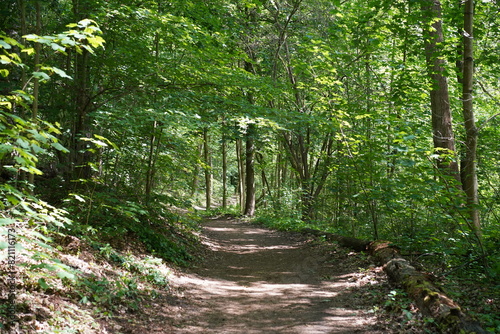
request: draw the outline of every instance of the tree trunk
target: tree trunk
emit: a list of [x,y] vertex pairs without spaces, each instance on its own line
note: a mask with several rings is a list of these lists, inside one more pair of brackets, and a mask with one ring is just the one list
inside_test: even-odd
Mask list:
[[464,4],[464,21],[463,42],[464,58],[463,56],[462,99],[463,106],[462,110],[465,124],[466,137],[465,146],[465,157],[463,161],[461,173],[462,177],[462,187],[466,195],[470,221],[480,244],[482,239],[480,219],[478,205],[478,187],[476,165],[476,156],[478,131],[476,127],[473,108],[473,74],[474,70],[473,49],[473,29],[474,1],[468,0]]
[[[158,154],[158,150],[161,142],[161,131],[157,137],[157,132],[159,125],[157,120],[153,120],[152,125],[152,131],[149,139],[150,145],[148,155],[148,164],[146,172],[146,178],[145,191],[146,203],[149,203],[154,184],[153,179],[154,181],[156,159]],[[155,65],[158,66],[160,53],[159,46],[159,35],[157,32],[155,35],[153,47],[154,47]],[[157,98],[155,93],[152,97],[154,103],[156,104]]]
[[[20,16],[21,36],[24,36],[28,34],[27,24],[26,19],[26,0],[18,0],[18,5],[20,12]],[[26,68],[23,66],[21,69],[21,86],[23,90],[24,90],[28,81]],[[27,55],[24,51],[19,54],[23,64],[26,63]],[[23,117],[25,117],[25,111],[26,111],[24,107],[20,106],[19,114]],[[22,44],[25,44],[25,40],[23,37]],[[40,34],[40,31],[35,33]]]
[[[91,176],[91,168],[89,164],[92,160],[92,155],[87,148],[87,143],[79,139],[83,137],[90,137],[88,119],[88,115],[92,108],[89,79],[89,51],[83,50],[81,54],[76,53],[74,67],[74,108],[76,115],[74,123],[70,148],[70,163],[72,170],[72,178],[77,180],[80,179],[89,179]],[[87,0],[72,0],[74,18],[77,22],[83,19],[87,18],[92,8],[92,4]]]
[[[37,123],[38,116],[39,94],[39,78],[34,78],[33,94],[32,117],[32,122]],[[36,34],[41,35],[41,10],[39,1],[35,1],[36,21]],[[36,42],[35,47],[35,60],[34,58],[35,66],[35,71],[38,71],[40,67],[40,60],[41,44]],[[34,185],[34,173],[30,173],[28,176],[28,180],[30,184]]]
[[[193,197],[196,193],[198,189],[199,179],[200,165],[199,163],[195,163],[193,170],[193,177],[191,185],[191,196]],[[203,154],[203,144],[199,144],[201,145],[198,145],[198,156],[201,161]]]
[[439,0],[430,0],[428,6],[423,8],[424,15],[431,18],[433,23],[428,32],[429,36],[425,40],[425,48],[428,73],[432,86],[430,93],[433,135],[434,148],[436,152],[440,157],[438,160],[438,168],[446,175],[453,176],[458,182],[460,179],[456,157],[455,141],[452,126],[452,118],[450,108],[448,85],[447,78],[444,74],[444,68],[445,62],[439,49],[444,41],[441,16],[441,4]]
[[236,148],[238,164],[238,186],[239,202],[241,210],[243,211],[245,207],[245,192],[246,194],[245,187],[245,164],[243,152],[243,144],[241,139],[237,139],[236,144]]
[[408,261],[401,257],[397,248],[387,241],[370,241],[352,238],[312,229],[304,228],[300,232],[322,237],[329,241],[337,242],[341,246],[352,249],[356,251],[368,251],[378,265],[383,266],[385,271],[389,278],[397,284],[402,286],[410,298],[414,300],[422,314],[435,319],[439,325],[446,329],[446,333],[475,333],[486,334],[487,332],[481,328],[480,324],[464,313],[458,304],[445,294],[444,290],[433,283],[428,276],[416,270]]
[[480,324],[473,320],[463,312],[459,305],[446,295],[443,289],[433,283],[428,276],[418,271],[406,260],[399,255],[398,249],[386,241],[374,241],[368,247],[368,251],[375,259],[378,264],[384,266],[384,270],[393,281],[402,286],[407,293],[409,297],[415,301],[421,313],[437,320],[439,325],[446,329],[446,333],[488,333],[481,328]]
[[150,144],[148,156],[148,164],[146,172],[145,194],[146,198],[146,202],[149,202],[150,198],[153,188],[153,182],[155,171],[156,158],[161,138],[161,133],[157,138],[156,134],[158,127],[158,122],[153,120],[152,129],[152,133],[150,137]]
[[205,191],[206,197],[206,210],[210,210],[212,203],[212,172],[211,159],[209,149],[209,141],[208,130],[206,127],[203,131],[203,147],[205,167],[205,183],[206,193]]
[[225,209],[227,206],[227,146],[226,137],[224,133],[222,136],[222,183],[223,187],[222,192],[222,207]]
[[244,215],[249,217],[253,217],[255,213],[256,196],[255,179],[255,172],[254,168],[255,152],[254,138],[253,138],[255,130],[253,124],[248,125],[248,131],[246,139],[245,160],[245,174],[246,196],[245,204]]

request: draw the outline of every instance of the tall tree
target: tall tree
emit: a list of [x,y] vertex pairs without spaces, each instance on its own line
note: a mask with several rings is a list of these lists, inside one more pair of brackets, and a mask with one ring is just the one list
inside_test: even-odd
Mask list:
[[478,204],[479,204],[478,193],[478,184],[476,166],[476,158],[478,135],[478,130],[475,124],[475,118],[473,106],[473,79],[474,67],[473,32],[474,10],[474,0],[466,0],[464,3],[464,25],[462,34],[463,36],[463,64],[462,87],[462,109],[466,134],[465,147],[465,157],[462,162],[461,170],[462,180],[462,186],[467,198],[469,217],[475,232],[481,243],[481,227]]
[[425,38],[425,47],[428,75],[431,81],[430,97],[432,118],[433,141],[436,153],[440,156],[438,159],[438,167],[442,172],[455,178],[458,182],[460,181],[459,168],[456,158],[456,151],[449,97],[448,81],[445,71],[445,60],[442,53],[442,47],[444,40],[442,21],[442,9],[440,0],[425,0],[423,7],[424,16],[431,24],[425,28],[428,35]]
[[245,140],[245,200],[244,215],[251,217],[255,215],[256,201],[255,171],[255,140],[254,138],[256,130],[255,129],[255,125],[249,124]]
[[203,152],[205,168],[204,167],[205,181],[205,196],[206,202],[205,200],[206,209],[209,210],[212,205],[212,180],[213,176],[212,169],[212,157],[211,157],[208,128],[203,128]]

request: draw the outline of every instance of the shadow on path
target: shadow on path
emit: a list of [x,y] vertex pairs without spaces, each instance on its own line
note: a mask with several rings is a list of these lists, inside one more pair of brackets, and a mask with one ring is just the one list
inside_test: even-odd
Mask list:
[[182,299],[187,301],[182,307],[181,316],[175,325],[174,333],[302,333],[306,334],[323,333],[388,333],[376,330],[376,318],[368,311],[372,308],[366,301],[352,295],[351,290],[361,284],[353,278],[356,274],[351,266],[347,266],[320,247],[314,247],[307,243],[302,236],[270,230],[232,219],[219,218],[206,221],[204,225],[203,234],[211,251],[206,260],[192,274],[179,276],[175,280],[183,292]]

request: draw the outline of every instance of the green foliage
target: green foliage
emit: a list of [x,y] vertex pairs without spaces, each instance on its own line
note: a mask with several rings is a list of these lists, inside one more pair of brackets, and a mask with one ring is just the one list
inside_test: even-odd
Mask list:
[[[54,287],[53,282],[70,281],[76,278],[78,271],[63,263],[55,255],[56,249],[52,239],[60,234],[57,232],[72,224],[65,211],[54,207],[39,199],[8,184],[1,184],[0,189],[0,234],[1,238],[0,245],[1,254],[0,259],[3,263],[14,263],[16,274],[22,271],[27,279],[22,285],[27,287],[32,283],[37,290],[48,291],[53,291]],[[3,266],[1,272],[5,273],[14,269]]]
[[[458,160],[464,152],[433,151],[429,94],[433,84],[426,79],[424,44],[430,22],[419,1],[301,1],[264,2],[260,1],[159,1],[133,2],[88,0],[86,8],[77,2],[41,2],[40,26],[33,10],[22,18],[16,1],[1,5],[6,31],[0,33],[0,208],[2,233],[17,223],[23,243],[39,247],[32,271],[48,273],[35,283],[43,289],[52,289],[62,268],[50,257],[50,231],[67,232],[91,240],[104,259],[141,271],[118,251],[117,240],[139,239],[148,251],[177,264],[187,265],[195,253],[197,223],[194,218],[173,213],[199,203],[205,192],[213,191],[214,202],[220,203],[222,188],[221,141],[226,144],[228,193],[232,204],[244,193],[237,182],[244,177],[245,152],[236,151],[234,143],[246,138],[250,125],[256,129],[250,138],[256,142],[255,162],[258,222],[287,231],[309,227],[356,237],[389,239],[437,272],[444,273],[462,268],[482,277],[498,278],[500,197],[498,89],[498,8],[490,0],[476,4],[482,23],[477,25],[475,110],[479,129],[478,168],[481,197],[480,207],[488,266],[483,266],[480,246],[467,220],[465,198],[452,179],[437,173],[436,162]],[[457,3],[443,2],[445,42],[439,46],[446,65],[453,112],[460,108],[459,55],[461,11]],[[125,297],[135,291],[133,282],[102,280],[95,277],[79,287],[89,303],[111,305],[116,299],[98,297],[106,287]],[[209,129],[209,161],[205,161],[200,151],[204,129]],[[465,142],[460,115],[453,120],[458,143]],[[238,205],[225,209],[207,210],[205,214],[240,214]],[[201,180],[207,170],[213,178],[213,189],[206,189]],[[41,31],[26,35],[22,43],[16,40],[20,31],[34,31],[38,25]],[[29,116],[33,102],[39,105],[36,119]],[[43,82],[36,102],[33,82]],[[37,176],[34,187],[23,181],[32,174]],[[37,48],[41,48],[38,64],[33,61]],[[76,16],[89,18],[68,25]],[[69,226],[65,209],[75,222]],[[79,170],[89,171],[82,177]]]
[[37,122],[27,121],[16,115],[8,112],[0,111],[0,135],[2,139],[0,146],[0,161],[7,162],[0,167],[13,176],[11,177],[16,179],[21,171],[33,174],[41,175],[43,173],[36,167],[40,156],[47,154],[54,149],[63,152],[69,152],[59,142],[55,135],[62,134],[56,125],[39,120]]
[[138,283],[135,278],[126,276],[120,276],[114,281],[110,281],[106,278],[100,279],[95,276],[91,276],[78,281],[76,289],[80,297],[80,303],[85,304],[91,304],[113,310],[118,305],[117,302],[123,303],[125,301],[130,308],[137,309],[138,287]]
[[[170,212],[163,202],[153,202],[146,206],[132,200],[123,199],[108,192],[93,192],[91,195],[75,194],[67,202],[67,209],[74,218],[75,223],[68,228],[68,232],[80,237],[110,242],[125,235],[138,238],[150,252],[168,261],[182,265],[187,265],[192,260],[196,249],[197,239],[192,232],[197,228],[196,222],[187,216],[176,215]],[[109,258],[113,256],[111,248],[103,247],[99,251]],[[93,236],[88,233],[92,232]]]
[[208,210],[200,211],[197,213],[201,216],[204,217],[225,216],[224,215],[230,216],[237,217],[241,215],[241,208],[238,206],[229,206],[231,207],[224,208],[220,207],[208,209]]
[[305,228],[312,226],[306,223],[299,217],[294,218],[288,217],[282,217],[280,218],[273,216],[260,215],[251,221],[256,222],[254,223],[262,224],[267,227],[279,230],[286,231],[298,231]]

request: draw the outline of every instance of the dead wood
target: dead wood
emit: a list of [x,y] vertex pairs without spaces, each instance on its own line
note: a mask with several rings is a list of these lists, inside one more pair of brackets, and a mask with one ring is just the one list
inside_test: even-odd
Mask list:
[[415,302],[424,315],[434,318],[438,323],[444,333],[487,333],[478,323],[472,319],[461,309],[459,305],[446,295],[445,291],[430,280],[429,276],[416,270],[408,261],[400,256],[398,248],[386,241],[376,241],[369,244],[368,251],[378,264],[384,266],[384,270],[392,281],[402,286],[406,292]]
[[320,236],[324,236],[327,240],[336,242],[340,245],[358,251],[367,251],[374,259],[377,264],[383,266],[384,270],[390,279],[395,283],[401,286],[415,303],[423,314],[436,320],[440,327],[443,333],[488,333],[481,328],[480,324],[465,313],[457,303],[447,296],[444,290],[431,281],[429,276],[417,270],[405,259],[401,256],[397,247],[387,241],[376,241],[372,242],[349,237],[342,236],[311,229],[304,229],[300,232]]

